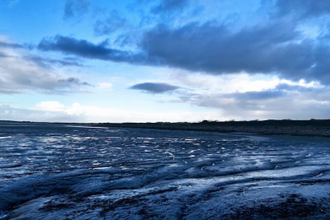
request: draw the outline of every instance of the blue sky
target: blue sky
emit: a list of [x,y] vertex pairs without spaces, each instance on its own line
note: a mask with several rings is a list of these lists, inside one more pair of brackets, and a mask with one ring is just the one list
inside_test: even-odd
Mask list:
[[249,0],[163,0],[159,1],[141,0],[120,1],[82,0],[0,0],[0,120],[54,121],[65,122],[108,122],[185,121],[216,120],[292,119],[329,118],[330,114],[330,68],[329,21],[330,3],[326,0]]

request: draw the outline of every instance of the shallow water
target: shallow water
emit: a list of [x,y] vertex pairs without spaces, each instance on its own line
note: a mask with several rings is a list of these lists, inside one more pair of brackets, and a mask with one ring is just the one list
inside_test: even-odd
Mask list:
[[79,126],[32,124],[0,123],[0,219],[224,219],[292,219],[296,217],[300,219],[330,219],[330,139],[275,136],[269,137],[238,133],[234,134],[138,129],[100,128]]

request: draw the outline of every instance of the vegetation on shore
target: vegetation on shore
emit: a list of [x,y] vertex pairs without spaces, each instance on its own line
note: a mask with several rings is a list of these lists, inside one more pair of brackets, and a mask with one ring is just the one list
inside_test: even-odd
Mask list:
[[[160,129],[175,130],[199,131],[218,132],[244,132],[271,135],[286,135],[309,136],[313,136],[330,137],[330,119],[325,119],[295,120],[286,119],[282,120],[269,120],[237,121],[210,121],[206,120],[199,122],[157,122],[153,123],[149,122],[145,123],[133,123],[129,122],[125,123],[39,123],[35,123],[41,125],[50,124],[84,125],[103,127],[111,127],[134,128]],[[21,122],[4,120],[0,120],[0,127],[2,123],[34,123],[27,121]]]
[[97,124],[98,126],[115,127],[141,128],[158,129],[181,130],[201,131],[224,132],[245,132],[262,134],[291,135],[314,136],[330,137],[330,120],[319,120],[315,119],[307,120],[294,120],[287,119],[283,120],[267,120],[261,121],[257,120],[251,121],[226,121],[222,122],[218,121],[211,121],[205,120],[201,122],[192,123],[186,122],[179,122],[173,123],[167,122],[145,123],[101,123]]

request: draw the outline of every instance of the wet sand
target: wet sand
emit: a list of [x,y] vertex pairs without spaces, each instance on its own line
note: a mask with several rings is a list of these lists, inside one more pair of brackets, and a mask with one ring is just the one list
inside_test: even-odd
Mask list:
[[239,133],[227,133],[150,129],[121,128],[55,124],[9,123],[0,125],[0,219],[56,219],[60,220],[71,219],[184,219],[188,220],[215,219],[330,219],[330,151],[328,138],[281,136],[264,136]]

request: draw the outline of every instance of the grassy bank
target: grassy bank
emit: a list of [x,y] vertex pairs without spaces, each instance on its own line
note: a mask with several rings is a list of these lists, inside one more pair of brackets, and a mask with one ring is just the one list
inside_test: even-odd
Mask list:
[[315,136],[330,137],[330,120],[285,120],[245,121],[228,121],[224,122],[212,121],[204,121],[196,123],[179,122],[177,123],[160,122],[154,123],[106,123],[92,124],[94,125],[110,127],[140,128],[157,129],[180,130],[202,131],[223,132],[245,132],[262,134],[271,135],[286,135],[309,136]]

